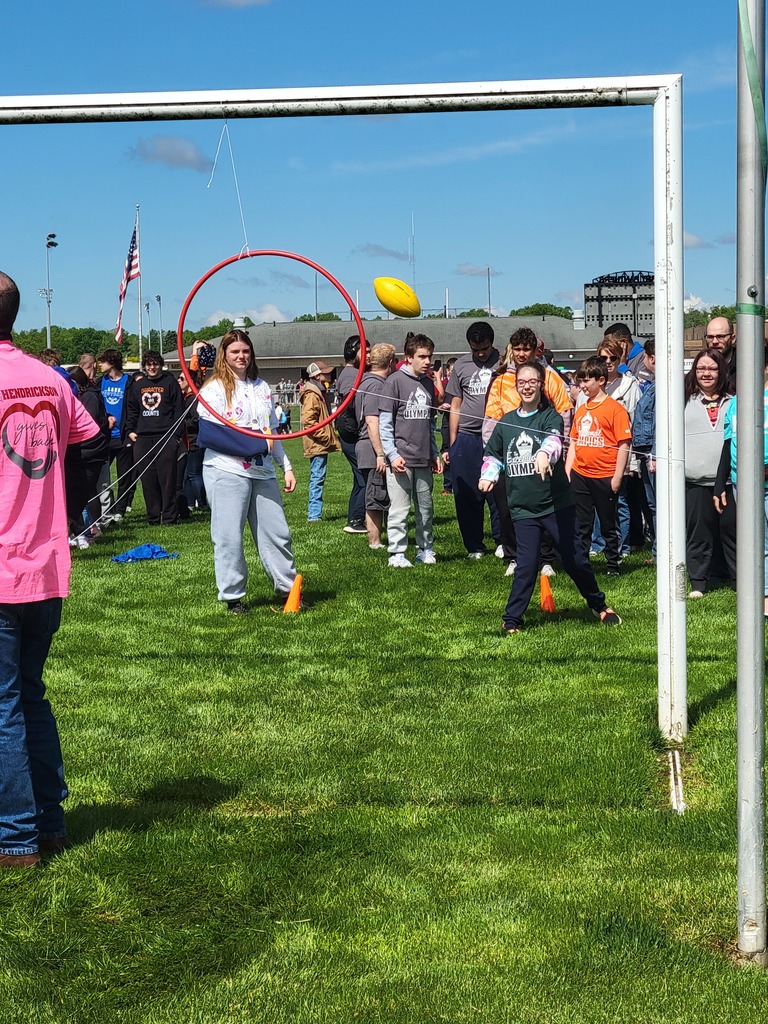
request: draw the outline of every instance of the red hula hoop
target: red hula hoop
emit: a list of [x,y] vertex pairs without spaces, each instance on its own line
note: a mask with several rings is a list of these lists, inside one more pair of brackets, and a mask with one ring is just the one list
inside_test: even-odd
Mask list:
[[226,420],[203,399],[189,371],[185,357],[183,335],[186,316],[192,301],[204,283],[222,269],[242,259],[264,256],[275,256],[293,260],[302,263],[323,275],[337,290],[347,303],[354,318],[360,339],[360,364],[357,376],[349,393],[333,413],[311,428],[279,435],[280,440],[302,437],[313,433],[333,422],[346,407],[354,400],[357,388],[365,371],[367,348],[367,342],[362,319],[352,299],[339,281],[320,265],[306,257],[297,254],[279,250],[253,250],[230,257],[214,266],[198,281],[190,292],[181,310],[177,328],[177,349],[183,374],[200,404],[220,422],[246,435],[269,439],[273,439],[278,435],[266,434],[233,424]]

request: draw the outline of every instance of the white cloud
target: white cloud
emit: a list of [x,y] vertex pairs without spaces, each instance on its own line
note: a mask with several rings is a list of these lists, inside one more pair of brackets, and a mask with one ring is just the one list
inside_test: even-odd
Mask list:
[[683,58],[679,63],[683,73],[684,88],[687,94],[708,92],[719,88],[735,87],[737,78],[737,56],[735,46],[722,46],[711,50],[696,52],[696,48],[689,48]]
[[555,295],[555,299],[557,304],[567,305],[574,309],[583,307],[584,299],[584,295],[583,291],[561,289]]
[[129,149],[128,154],[131,158],[143,163],[158,163],[173,169],[188,169],[203,173],[209,173],[213,165],[212,159],[204,155],[194,141],[176,136],[155,136],[147,139],[140,139],[137,146]]
[[705,312],[709,310],[712,304],[707,302],[701,298],[690,293],[686,293],[684,300],[684,312],[690,312],[694,310]]
[[244,308],[235,310],[219,309],[212,311],[205,321],[205,326],[212,326],[218,323],[223,319],[233,320],[237,317],[248,317],[257,325],[263,322],[287,322],[292,318],[272,303],[267,303],[253,308]]
[[734,245],[736,241],[736,234],[733,232],[729,232],[718,236],[715,239],[715,243],[719,245]]
[[391,249],[381,245],[373,243],[367,243],[356,247],[352,250],[352,254],[360,254],[375,258],[389,258],[405,262],[409,261],[409,255],[407,251]]
[[[462,276],[488,276],[488,266],[482,266],[470,263],[462,263],[456,268],[456,273]],[[503,276],[503,272],[490,268],[490,276],[493,277]]]
[[574,121],[569,121],[559,126],[546,129],[516,138],[502,139],[474,146],[456,147],[442,151],[411,155],[391,160],[357,161],[338,161],[331,166],[334,171],[342,173],[376,173],[409,170],[421,167],[445,166],[466,163],[475,162],[503,154],[520,153],[532,148],[546,146],[577,135]]
[[311,286],[307,280],[298,275],[285,272],[275,271],[270,271],[270,278],[276,283],[280,285],[286,285],[290,287],[295,287],[305,289],[309,289]]
[[714,248],[713,244],[690,232],[686,231],[684,233],[684,247],[687,249],[697,249]]

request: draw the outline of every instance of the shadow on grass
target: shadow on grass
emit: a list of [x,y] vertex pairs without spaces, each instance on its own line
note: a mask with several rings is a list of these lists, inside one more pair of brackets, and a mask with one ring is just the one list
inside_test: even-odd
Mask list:
[[99,832],[107,830],[145,831],[157,823],[169,821],[191,811],[209,811],[236,796],[241,790],[241,785],[219,780],[210,776],[201,775],[164,780],[128,796],[120,803],[85,804],[68,811],[66,816],[68,832],[76,845],[87,842]]
[[689,728],[694,728],[702,718],[720,704],[732,698],[736,692],[736,679],[732,678],[731,680],[719,687],[710,691],[701,698],[690,705],[688,711]]

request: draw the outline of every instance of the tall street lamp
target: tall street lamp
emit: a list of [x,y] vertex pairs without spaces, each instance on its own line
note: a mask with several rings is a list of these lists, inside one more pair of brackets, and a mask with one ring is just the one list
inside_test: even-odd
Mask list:
[[161,295],[157,294],[155,297],[159,307],[159,319],[160,341],[160,351],[163,352],[163,337],[162,314],[162,304]]
[[51,349],[52,345],[51,338],[51,301],[52,291],[50,287],[49,252],[51,248],[57,247],[56,237],[56,233],[49,233],[46,238],[46,289],[39,289],[39,294],[45,298],[47,309],[47,349]]
[[148,301],[144,304],[144,308],[147,314],[148,328],[148,333],[149,347],[152,348],[151,329],[151,321],[150,304]]

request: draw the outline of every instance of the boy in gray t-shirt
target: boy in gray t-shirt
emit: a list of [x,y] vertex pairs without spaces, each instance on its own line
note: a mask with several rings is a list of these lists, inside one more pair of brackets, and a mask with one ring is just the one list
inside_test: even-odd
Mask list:
[[402,367],[388,378],[379,402],[379,422],[382,447],[388,462],[387,485],[390,501],[388,521],[389,565],[398,568],[410,567],[412,563],[404,556],[408,545],[407,522],[410,507],[413,502],[415,522],[416,563],[435,564],[436,558],[433,548],[433,530],[432,473],[442,473],[442,465],[435,439],[435,420],[436,414],[434,385],[428,374],[434,350],[434,343],[424,335],[408,333],[404,347],[405,362]]

